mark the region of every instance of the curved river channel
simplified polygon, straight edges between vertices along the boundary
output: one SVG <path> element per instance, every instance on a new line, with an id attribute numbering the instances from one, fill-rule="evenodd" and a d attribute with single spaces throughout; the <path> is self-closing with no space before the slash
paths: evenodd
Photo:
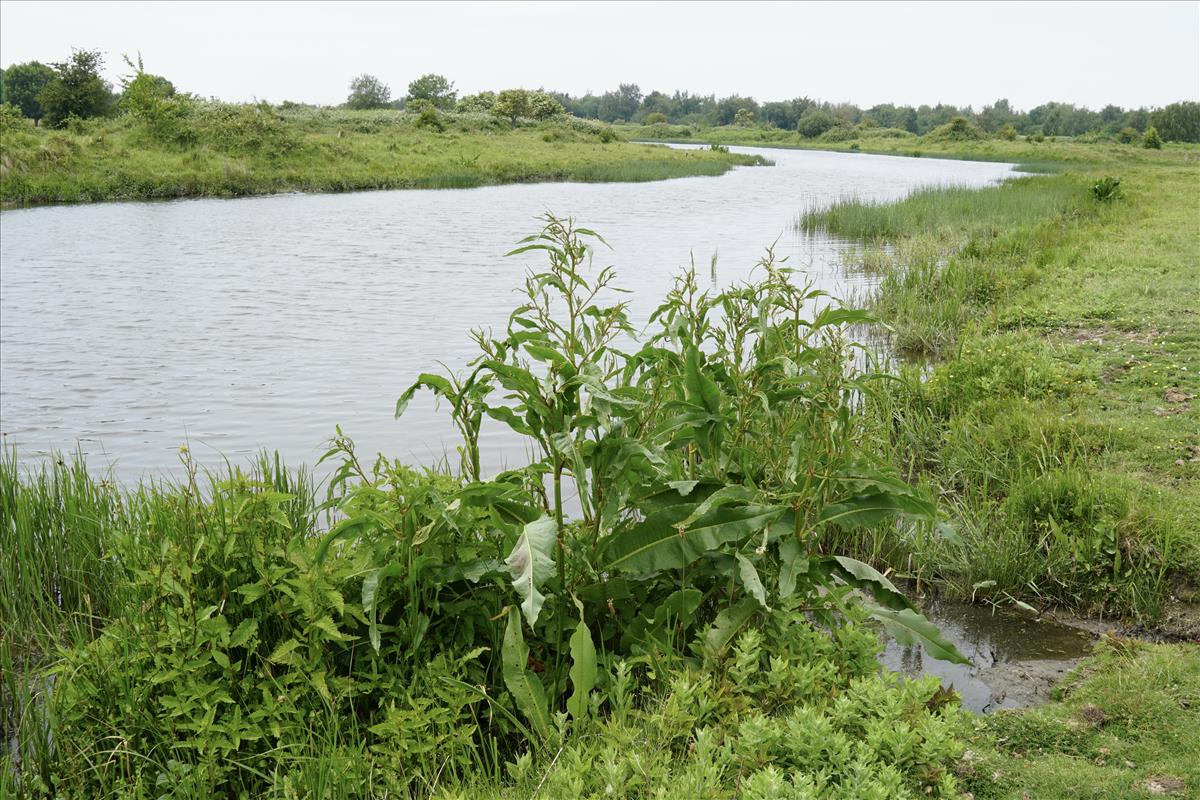
<path id="1" fill-rule="evenodd" d="M 289 464 L 314 463 L 338 423 L 366 455 L 377 451 L 421 464 L 456 458 L 449 419 L 427 394 L 419 395 L 399 422 L 392 415 L 396 396 L 421 372 L 461 366 L 475 355 L 471 327 L 502 329 L 518 298 L 514 292 L 537 253 L 503 258 L 518 239 L 540 228 L 536 217 L 548 209 L 601 232 L 613 249 L 598 252 L 597 261 L 617 266 L 618 284 L 630 290 L 631 316 L 640 325 L 693 254 L 704 283 L 745 279 L 767 245 L 834 294 L 847 295 L 862 279 L 842 274 L 839 254 L 848 244 L 794 231 L 797 213 L 849 196 L 892 200 L 928 184 L 986 185 L 1013 175 L 1008 164 L 736 147 L 775 161 L 774 167 L 741 167 L 723 176 L 631 184 L 530 184 L 459 190 L 425 190 L 100 204 L 11 210 L 0 213 L 0 431 L 24 460 L 80 449 L 94 468 L 108 466 L 125 483 L 176 472 L 184 442 L 202 465 L 243 464 L 260 449 L 278 450 Z M 494 427 L 481 440 L 485 468 L 497 469 L 522 457 L 524 445 Z"/>

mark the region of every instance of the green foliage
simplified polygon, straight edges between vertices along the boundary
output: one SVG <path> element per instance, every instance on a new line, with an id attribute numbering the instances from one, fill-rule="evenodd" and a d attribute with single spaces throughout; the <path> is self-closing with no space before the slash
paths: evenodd
<path id="1" fill-rule="evenodd" d="M 499 92 L 490 108 L 490 113 L 498 117 L 507 118 L 514 127 L 523 118 L 542 120 L 551 118 L 564 112 L 557 99 L 545 92 L 520 89 L 509 89 Z"/>
<path id="2" fill-rule="evenodd" d="M 655 111 L 657 112 L 652 112 L 643 117 L 641 121 L 644 125 L 664 124 L 668 122 L 668 118 L 664 113 Z"/>
<path id="3" fill-rule="evenodd" d="M 298 773 L 316 748 L 329 765 L 373 762 L 372 782 L 398 794 L 422 794 L 434 775 L 447 783 L 498 772 L 505 760 L 592 747 L 593 725 L 653 725 L 633 701 L 714 674 L 721 683 L 667 694 L 669 751 L 677 754 L 711 725 L 723 725 L 730 789 L 773 766 L 823 775 L 820 786 L 851 794 L 864 784 L 897 795 L 952 791 L 944 770 L 954 748 L 952 717 L 923 707 L 933 687 L 877 677 L 875 636 L 847 623 L 873 618 L 938 657 L 962 660 L 886 577 L 868 565 L 826 549 L 854 531 L 898 518 L 925 525 L 936 517 L 931 500 L 880 464 L 858 410 L 874 379 L 856 368 L 847 331 L 869 317 L 834 303 L 767 254 L 761 280 L 717 292 L 700 291 L 694 270 L 681 275 L 641 341 L 628 323 L 610 267 L 591 270 L 598 234 L 547 214 L 544 227 L 512 251 L 546 260 L 526 275 L 523 300 L 499 337 L 476 333 L 480 354 L 465 377 L 424 375 L 398 400 L 398 414 L 421 388 L 445 397 L 464 440 L 460 473 L 418 472 L 381 456 L 367 467 L 340 430 L 323 460 L 335 465 L 324 505 L 276 463 L 202 485 L 191 470 L 186 484 L 129 495 L 90 481 L 80 465 L 27 483 L 12 460 L 2 464 L 3 532 L 24 557 L 48 540 L 68 555 L 39 557 L 44 568 L 28 573 L 23 560 L 5 561 L 5 619 L 22 620 L 14 638 L 35 652 L 53 652 L 54 692 L 35 700 L 42 713 L 21 724 L 32 766 L 20 773 L 55 795 L 106 796 L 170 785 L 175 796 L 257 796 L 280 789 L 279 779 Z M 528 440 L 531 462 L 491 477 L 479 475 L 478 432 L 485 416 Z M 814 725 L 824 733 L 787 749 L 781 742 Z M 53 752 L 34 746 L 41 725 L 53 725 Z M 59 642 L 60 621 L 73 620 L 72 636 Z M 578 514 L 567 514 L 566 490 L 576 496 Z M 799 609 L 814 615 L 826 633 L 804 622 Z M 833 754 L 817 742 L 840 742 Z"/>
<path id="4" fill-rule="evenodd" d="M 1185 101 L 1171 104 L 1150 113 L 1150 123 L 1164 140 L 1177 142 L 1200 142 L 1200 102 L 1192 101 Z"/>
<path id="5" fill-rule="evenodd" d="M 173 84 L 163 77 L 145 73 L 140 55 L 136 64 L 126 57 L 126 63 L 135 70 L 134 74 L 123 79 L 123 91 L 118 104 L 120 109 L 142 123 L 153 138 L 163 142 L 184 145 L 195 142 L 198 136 L 193 117 L 193 104 L 190 98 L 177 96 Z"/>
<path id="6" fill-rule="evenodd" d="M 44 115 L 43 107 L 40 102 L 39 97 L 44 88 L 55 79 L 55 71 L 50 67 L 35 61 L 13 65 L 4 70 L 2 81 L 3 85 L 4 102 L 16 106 L 21 114 L 36 121 L 41 119 Z"/>
<path id="7" fill-rule="evenodd" d="M 55 74 L 54 79 L 45 85 L 36 98 L 42 107 L 47 125 L 56 128 L 65 126 L 69 118 L 87 119 L 108 114 L 112 108 L 113 100 L 109 85 L 99 76 L 104 62 L 100 51 L 74 50 L 69 61 L 52 64 Z"/>
<path id="8" fill-rule="evenodd" d="M 816 138 L 835 126 L 835 119 L 824 111 L 810 111 L 802 116 L 798 121 L 796 129 L 801 136 L 808 138 Z"/>
<path id="9" fill-rule="evenodd" d="M 1120 178 L 1113 176 L 1105 176 L 1093 184 L 1091 188 L 1092 195 L 1099 201 L 1104 202 L 1111 202 L 1121 196 L 1120 183 Z"/>
<path id="10" fill-rule="evenodd" d="M 955 116 L 949 121 L 930 132 L 927 136 L 934 141 L 967 141 L 978 140 L 986 138 L 986 133 L 964 116 Z"/>
<path id="11" fill-rule="evenodd" d="M 747 127 L 753 125 L 755 120 L 754 112 L 747 108 L 739 108 L 735 114 L 733 124 L 742 127 Z"/>
<path id="12" fill-rule="evenodd" d="M 485 114 L 490 113 L 496 101 L 496 96 L 495 92 L 486 91 L 473 95 L 468 95 L 463 97 L 457 102 L 456 109 L 459 113 L 477 114 Z"/>
<path id="13" fill-rule="evenodd" d="M 1007 123 L 997 131 L 997 137 L 1006 141 L 1014 141 L 1017 137 L 1017 132 L 1014 126 L 1010 123 Z"/>
<path id="14" fill-rule="evenodd" d="M 425 100 L 432 104 L 438 110 L 449 110 L 454 109 L 457 96 L 453 82 L 441 75 L 430 73 L 413 80 L 408 86 L 407 103 L 417 100 Z"/>
<path id="15" fill-rule="evenodd" d="M 1141 134 L 1137 129 L 1130 127 L 1126 127 L 1121 130 L 1118 135 L 1118 141 L 1124 144 L 1131 144 L 1140 140 Z"/>
<path id="16" fill-rule="evenodd" d="M 1147 149 L 1161 149 L 1163 142 L 1158 130 L 1152 125 L 1146 128 L 1143 138 L 1143 147 Z"/>
<path id="17" fill-rule="evenodd" d="M 383 108 L 388 106 L 391 96 L 390 87 L 375 76 L 368 74 L 363 74 L 354 78 L 349 84 L 350 92 L 346 101 L 346 108 L 358 110 Z"/>

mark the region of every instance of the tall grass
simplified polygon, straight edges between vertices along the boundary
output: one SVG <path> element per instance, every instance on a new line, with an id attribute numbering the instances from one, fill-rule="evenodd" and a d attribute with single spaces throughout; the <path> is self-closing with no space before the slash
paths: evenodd
<path id="1" fill-rule="evenodd" d="M 797 227 L 806 232 L 823 232 L 846 238 L 863 240 L 894 239 L 926 235 L 953 242 L 965 242 L 972 238 L 988 239 L 1010 232 L 1016 226 L 1038 223 L 1078 206 L 1084 189 L 1074 181 L 1052 180 L 1035 176 L 1007 181 L 990 190 L 962 187 L 928 187 L 917 190 L 900 201 L 867 201 L 851 198 L 838 201 L 828 208 L 805 213 L 797 221 Z"/>
<path id="2" fill-rule="evenodd" d="M 1140 193 L 1115 203 L 1099 202 L 1087 190 L 1097 177 L 1087 173 L 1024 178 L 986 189 L 930 188 L 893 204 L 849 201 L 801 217 L 797 227 L 860 240 L 847 265 L 879 277 L 877 286 L 861 298 L 886 325 L 891 352 L 913 364 L 867 402 L 909 479 L 927 481 L 956 521 L 957 536 L 879 528 L 864 532 L 851 552 L 906 566 L 911 574 L 963 597 L 991 596 L 1037 604 L 1156 616 L 1177 591 L 1187 597 L 1200 573 L 1200 539 L 1193 521 L 1200 506 L 1191 461 L 1162 455 L 1187 436 L 1190 409 L 1163 407 L 1163 386 L 1195 385 L 1196 359 L 1183 355 L 1196 338 L 1195 321 L 1170 294 L 1195 278 L 1196 229 L 1179 226 L 1197 202 L 1182 189 L 1195 174 L 1186 157 L 1135 172 Z M 1122 380 L 1132 364 L 1151 369 L 1152 380 Z M 1135 355 L 1107 355 L 1132 345 Z M 1136 428 L 1155 442 L 1123 432 Z"/>
<path id="3" fill-rule="evenodd" d="M 373 189 L 460 188 L 513 182 L 658 180 L 696 175 L 718 175 L 735 165 L 758 163 L 754 157 L 709 151 L 693 152 L 625 142 L 607 126 L 566 119 L 514 127 L 490 117 L 447 114 L 437 128 L 421 127 L 413 114 L 396 111 L 363 112 L 277 109 L 269 107 L 202 104 L 162 133 L 131 116 L 78 122 L 64 132 L 35 128 L 21 120 L 7 120 L 0 148 L 0 201 L 6 206 L 46 203 L 201 196 L 239 196 L 291 191 L 330 192 Z"/>

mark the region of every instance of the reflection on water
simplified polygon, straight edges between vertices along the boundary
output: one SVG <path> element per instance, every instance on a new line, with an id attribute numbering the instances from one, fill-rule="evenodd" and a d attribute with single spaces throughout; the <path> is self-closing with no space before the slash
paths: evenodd
<path id="1" fill-rule="evenodd" d="M 977 711 L 1022 707 L 1044 697 L 1045 691 L 1065 673 L 1071 660 L 1086 656 L 1091 650 L 1091 634 L 1058 623 L 995 611 L 987 607 L 937 601 L 924 609 L 924 613 L 974 666 L 967 666 L 931 659 L 919 646 L 904 646 L 890 640 L 879 661 L 889 669 L 911 675 L 937 675 L 945 686 L 952 686 L 961 694 L 964 707 Z"/>
<path id="2" fill-rule="evenodd" d="M 94 464 L 110 462 L 124 481 L 178 466 L 177 449 L 186 439 L 202 464 L 243 463 L 259 448 L 278 448 L 289 463 L 313 462 L 339 422 L 362 449 L 427 463 L 454 456 L 451 424 L 426 393 L 418 396 L 400 423 L 391 418 L 395 399 L 419 372 L 435 369 L 438 360 L 457 367 L 473 356 L 470 327 L 502 328 L 517 298 L 513 291 L 536 254 L 503 259 L 516 240 L 539 227 L 534 218 L 546 210 L 578 216 L 613 246 L 597 257 L 617 266 L 619 284 L 632 290 L 632 317 L 643 322 L 693 253 L 702 279 L 727 283 L 745 278 L 768 244 L 829 291 L 845 296 L 860 279 L 842 279 L 838 267 L 842 243 L 798 233 L 790 225 L 799 211 L 850 195 L 889 200 L 930 184 L 987 184 L 1010 174 L 1009 165 L 848 154 L 741 148 L 774 159 L 776 166 L 740 168 L 727 175 L 635 184 L 539 184 L 436 191 L 395 191 L 22 209 L 0 213 L 0 429 L 25 458 L 78 446 Z M 484 468 L 492 471 L 523 456 L 523 444 L 494 426 L 481 437 Z M 714 277 L 707 267 L 712 254 L 720 253 Z"/>

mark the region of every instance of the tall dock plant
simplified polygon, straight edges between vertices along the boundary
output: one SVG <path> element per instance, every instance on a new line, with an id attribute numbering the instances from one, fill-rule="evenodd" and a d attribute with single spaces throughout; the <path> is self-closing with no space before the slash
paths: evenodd
<path id="1" fill-rule="evenodd" d="M 865 563 L 827 552 L 839 533 L 903 518 L 931 525 L 937 516 L 931 499 L 899 478 L 865 442 L 855 403 L 878 377 L 857 369 L 849 328 L 868 320 L 867 313 L 838 305 L 767 251 L 756 280 L 720 291 L 701 291 L 693 268 L 680 277 L 640 340 L 629 321 L 625 302 L 614 302 L 614 268 L 592 270 L 593 246 L 605 244 L 600 234 L 548 213 L 542 231 L 523 240 L 511 254 L 543 253 L 547 267 L 527 274 L 522 304 L 513 312 L 502 339 L 475 332 L 481 351 L 466 379 L 423 375 L 400 397 L 399 412 L 422 386 L 446 397 L 463 440 L 462 487 L 443 498 L 453 512 L 426 522 L 428 529 L 489 544 L 496 557 L 466 568 L 509 583 L 512 601 L 489 612 L 493 623 L 504 619 L 504 632 L 494 631 L 504 686 L 534 731 L 545 735 L 554 711 L 567 705 L 574 717 L 584 714 L 597 641 L 603 656 L 721 660 L 738 633 L 775 604 L 811 611 L 829 622 L 848 612 L 855 590 L 861 590 L 867 612 L 904 640 L 921 642 L 935 657 L 965 660 L 884 576 Z M 531 441 L 536 456 L 528 465 L 485 479 L 479 472 L 479 428 L 485 415 Z M 355 515 L 358 488 L 346 498 L 346 530 L 376 526 L 375 516 Z M 486 530 L 450 530 L 467 507 Z M 568 481 L 578 489 L 578 519 L 567 514 L 563 487 Z M 393 602 L 374 593 L 376 607 Z"/>

